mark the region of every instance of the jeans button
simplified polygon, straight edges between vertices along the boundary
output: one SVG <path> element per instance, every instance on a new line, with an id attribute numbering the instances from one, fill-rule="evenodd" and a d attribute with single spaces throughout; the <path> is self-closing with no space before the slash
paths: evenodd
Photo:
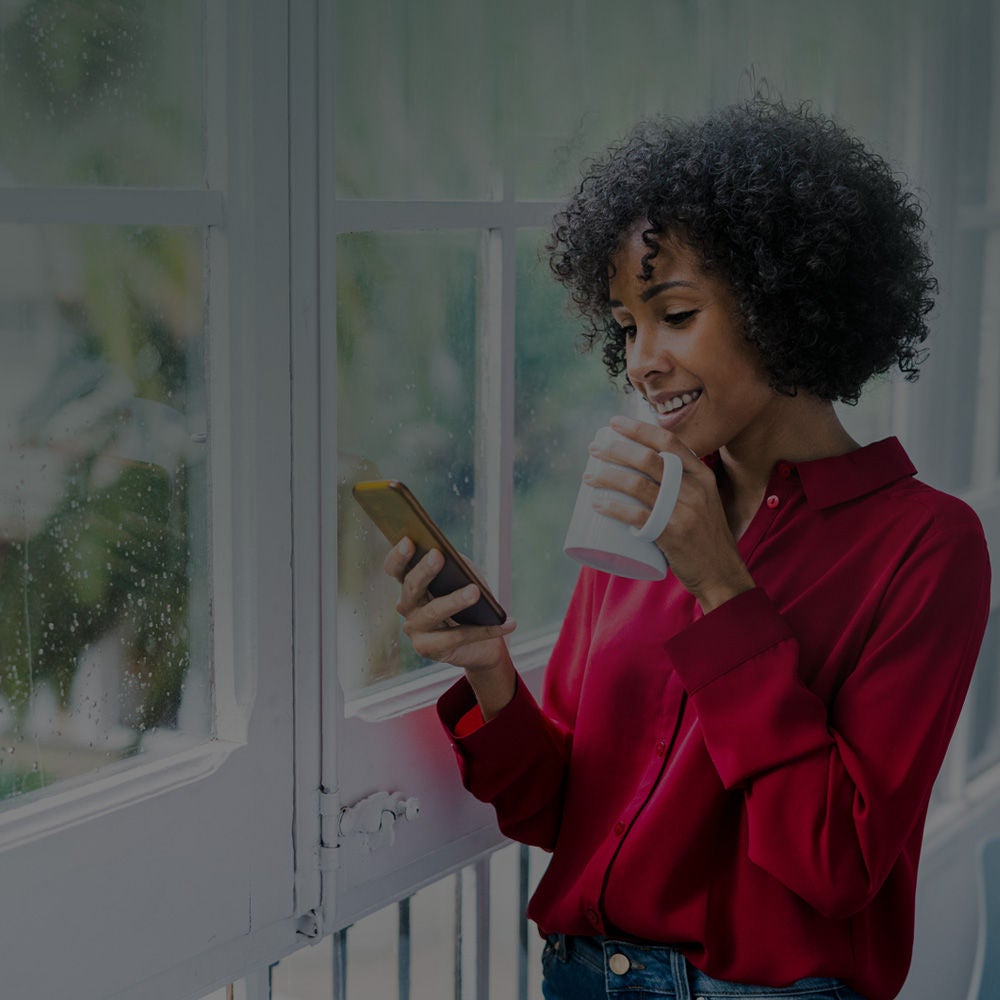
<path id="1" fill-rule="evenodd" d="M 612 972 L 619 976 L 623 976 L 629 971 L 631 964 L 627 956 L 621 953 L 615 953 L 609 959 L 609 966 Z"/>

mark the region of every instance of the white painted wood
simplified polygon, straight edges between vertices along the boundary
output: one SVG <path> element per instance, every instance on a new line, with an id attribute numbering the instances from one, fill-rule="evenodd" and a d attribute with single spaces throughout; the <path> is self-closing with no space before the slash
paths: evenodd
<path id="1" fill-rule="evenodd" d="M 338 200 L 334 231 L 338 233 L 353 232 L 438 229 L 473 229 L 492 230 L 547 226 L 560 206 L 557 202 L 471 201 L 415 201 L 345 200 Z"/>
<path id="2" fill-rule="evenodd" d="M 321 908 L 320 852 L 321 828 L 320 811 L 311 807 L 321 786 L 321 708 L 320 663 L 322 652 L 322 613 L 319 545 L 321 517 L 320 492 L 319 310 L 318 240 L 317 11 L 313 1 L 289 5 L 290 50 L 295 54 L 289 65 L 290 152 L 290 261 L 292 406 L 293 438 L 292 487 L 294 554 L 295 679 L 296 911 L 301 914 Z"/>
<path id="3" fill-rule="evenodd" d="M 0 187 L 0 223 L 47 224 L 85 224 L 194 226 L 223 225 L 225 221 L 225 202 L 223 193 L 217 190 L 120 188 L 52 188 Z"/>

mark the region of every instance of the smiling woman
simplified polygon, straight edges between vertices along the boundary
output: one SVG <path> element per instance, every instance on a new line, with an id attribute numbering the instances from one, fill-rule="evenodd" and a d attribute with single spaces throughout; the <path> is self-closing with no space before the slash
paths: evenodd
<path id="1" fill-rule="evenodd" d="M 656 541 L 671 569 L 663 580 L 636 580 L 584 568 L 548 665 L 541 705 L 518 674 L 500 629 L 448 627 L 448 618 L 471 602 L 464 592 L 426 599 L 437 564 L 391 555 L 385 568 L 404 585 L 398 608 L 412 644 L 466 671 L 437 704 L 470 791 L 493 806 L 507 836 L 554 852 L 528 910 L 550 942 L 542 962 L 546 1000 L 612 996 L 621 986 L 664 997 L 691 992 L 892 1000 L 909 966 L 921 835 L 930 795 L 971 678 L 990 606 L 989 562 L 980 521 L 967 505 L 912 478 L 916 471 L 896 438 L 859 445 L 842 425 L 833 401 L 854 401 L 867 380 L 895 365 L 914 379 L 933 289 L 919 208 L 883 160 L 825 117 L 758 98 L 697 121 L 644 124 L 594 165 L 557 220 L 548 246 L 552 268 L 604 344 L 604 358 L 653 408 L 655 423 L 616 417 L 589 448 L 600 469 L 590 476 L 599 513 L 639 528 L 653 505 L 667 452 L 684 467 L 674 511 Z"/>
<path id="2" fill-rule="evenodd" d="M 674 242 L 659 249 L 651 263 L 645 225 L 634 227 L 612 258 L 612 277 L 609 283 L 611 315 L 624 336 L 628 380 L 656 413 L 659 426 L 676 434 L 685 446 L 701 457 L 734 440 L 752 421 L 772 419 L 771 412 L 782 405 L 782 397 L 770 390 L 762 363 L 745 339 L 728 285 L 704 272 L 691 250 Z"/>

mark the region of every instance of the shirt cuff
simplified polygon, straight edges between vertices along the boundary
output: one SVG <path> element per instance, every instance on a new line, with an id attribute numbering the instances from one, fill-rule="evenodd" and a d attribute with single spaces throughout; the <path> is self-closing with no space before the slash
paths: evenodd
<path id="1" fill-rule="evenodd" d="M 491 720 L 463 736 L 458 731 L 462 719 L 476 707 L 475 695 L 464 677 L 442 694 L 437 703 L 438 716 L 454 750 L 465 785 L 479 799 L 491 801 L 529 774 L 549 778 L 548 771 L 555 769 L 561 781 L 564 736 L 552 731 L 526 684 L 519 676 L 513 699 Z"/>
<path id="2" fill-rule="evenodd" d="M 454 735 L 458 738 L 463 738 L 472 734 L 485 724 L 485 720 L 482 714 L 481 707 L 477 704 L 459 718 L 454 728 Z"/>
<path id="3" fill-rule="evenodd" d="M 694 622 L 667 642 L 665 648 L 672 665 L 689 694 L 693 695 L 728 672 L 765 651 L 793 637 L 786 623 L 762 589 L 755 588 L 737 595 Z"/>

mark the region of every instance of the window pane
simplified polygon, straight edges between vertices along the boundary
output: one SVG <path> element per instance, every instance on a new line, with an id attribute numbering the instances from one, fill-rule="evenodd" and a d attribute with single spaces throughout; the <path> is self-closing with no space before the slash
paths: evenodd
<path id="1" fill-rule="evenodd" d="M 210 731 L 211 707 L 207 668 L 208 632 L 204 461 L 205 393 L 203 374 L 203 235 L 198 230 L 19 226 L 0 226 L 0 385 L 0 798 L 40 788 L 147 750 L 170 748 L 185 734 L 202 738 Z"/>
<path id="2" fill-rule="evenodd" d="M 0 8 L 0 184 L 202 185 L 203 12 L 201 0 L 136 0 L 126 3 L 82 3 L 78 0 L 20 0 Z"/>
<path id="3" fill-rule="evenodd" d="M 349 692 L 422 666 L 407 641 L 401 642 L 397 613 L 398 587 L 381 570 L 388 544 L 351 497 L 350 487 L 359 480 L 385 478 L 402 480 L 461 551 L 472 553 L 475 420 L 475 379 L 478 288 L 477 278 L 481 236 L 479 232 L 350 234 L 337 239 L 337 303 L 339 495 L 339 588 L 338 645 L 341 680 Z"/>
<path id="4" fill-rule="evenodd" d="M 582 322 L 569 316 L 566 292 L 554 282 L 539 252 L 547 234 L 528 229 L 518 235 L 517 322 L 515 371 L 516 429 L 513 552 L 513 614 L 519 624 L 515 640 L 529 639 L 534 630 L 559 624 L 580 566 L 562 553 L 563 543 L 587 457 L 587 447 L 597 430 L 625 406 L 626 398 L 611 382 L 601 360 L 600 346 L 588 354 L 580 353 Z"/>
<path id="5" fill-rule="evenodd" d="M 335 49 L 336 87 L 336 193 L 341 198 L 484 199 L 499 196 L 494 67 L 500 53 L 489 29 L 490 5 L 459 0 L 370 0 L 338 3 Z"/>
<path id="6" fill-rule="evenodd" d="M 978 774 L 1000 761 L 1000 612 L 994 611 L 990 617 L 985 638 L 980 654 L 969 698 L 968 710 L 972 713 L 971 729 L 970 770 L 971 774 Z"/>
<path id="7" fill-rule="evenodd" d="M 876 5 L 854 0 L 834 5 L 804 5 L 794 0 L 753 0 L 737 5 L 721 0 L 632 0 L 618 5 L 596 0 L 513 1 L 503 4 L 470 4 L 462 0 L 432 0 L 416 5 L 397 0 L 337 4 L 337 194 L 344 198 L 493 198 L 501 194 L 500 174 L 518 199 L 560 199 L 576 184 L 580 161 L 616 139 L 639 117 L 658 114 L 690 116 L 749 96 L 757 84 L 791 102 L 806 99 L 837 115 L 877 147 L 902 160 L 918 145 L 922 105 L 917 61 L 923 50 L 918 9 L 943 10 L 943 5 L 896 0 Z M 919 181 L 921 162 L 903 163 Z"/>
<path id="8" fill-rule="evenodd" d="M 661 114 L 689 117 L 750 96 L 756 84 L 792 103 L 806 98 L 849 123 L 871 142 L 898 155 L 904 150 L 913 116 L 901 112 L 901 98 L 914 99 L 912 76 L 903 70 L 921 49 L 899 25 L 915 23 L 914 4 L 901 0 L 873 5 L 857 0 L 831 5 L 804 4 L 791 0 L 749 0 L 739 5 L 723 0 L 635 0 L 619 5 L 593 0 L 563 0 L 541 4 L 520 1 L 502 6 L 500 31 L 516 35 L 517 60 L 497 51 L 491 64 L 500 75 L 510 106 L 503 109 L 507 161 L 517 166 L 516 190 L 518 198 L 562 198 L 576 185 L 581 160 L 620 138 L 637 118 Z M 530 33 L 517 29 L 530 22 Z"/>
<path id="9" fill-rule="evenodd" d="M 861 444 L 865 444 L 880 440 L 892 434 L 892 395 L 893 383 L 891 377 L 887 375 L 873 379 L 866 387 L 858 403 L 854 405 L 834 404 L 840 419 L 851 436 Z"/>

